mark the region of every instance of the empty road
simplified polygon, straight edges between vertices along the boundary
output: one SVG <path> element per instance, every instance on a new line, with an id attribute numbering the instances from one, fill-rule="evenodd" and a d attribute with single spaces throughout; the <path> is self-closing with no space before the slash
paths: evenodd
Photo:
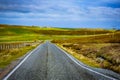
<path id="1" fill-rule="evenodd" d="M 46 42 L 40 45 L 34 50 L 25 57 L 10 73 L 6 76 L 5 76 L 3 80 L 115 80 L 114 78 L 104 75 L 98 72 L 92 70 L 81 65 L 74 60 L 71 56 L 67 54 L 62 50 L 53 44 L 49 42 Z"/>

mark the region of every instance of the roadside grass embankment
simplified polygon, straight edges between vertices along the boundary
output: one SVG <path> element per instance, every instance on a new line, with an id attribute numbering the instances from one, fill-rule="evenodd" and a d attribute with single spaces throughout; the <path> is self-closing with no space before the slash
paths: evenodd
<path id="1" fill-rule="evenodd" d="M 97 63 L 93 60 L 82 55 L 83 54 L 78 54 L 76 51 L 71 48 L 66 47 L 68 48 L 64 47 L 66 46 L 62 46 L 65 44 L 58 44 L 60 43 L 56 44 L 60 47 L 73 56 L 77 59 L 86 64 L 92 67 L 100 68 L 100 64 Z"/>
<path id="2" fill-rule="evenodd" d="M 93 67 L 102 68 L 108 69 L 114 71 L 118 73 L 120 73 L 120 39 L 119 35 L 120 37 L 120 32 L 117 32 L 113 33 L 99 35 L 87 36 L 84 37 L 74 38 L 63 40 L 54 40 L 51 42 L 59 44 L 62 48 L 69 52 L 69 53 L 75 57 L 79 60 L 88 65 Z"/>
<path id="3" fill-rule="evenodd" d="M 27 42 L 26 44 L 28 44 L 28 45 L 26 45 L 22 47 L 16 47 L 16 48 L 14 47 L 14 48 L 10 48 L 9 50 L 7 47 L 6 49 L 4 48 L 3 50 L 0 50 L 0 68 L 4 68 L 8 65 L 13 61 L 21 57 L 22 56 L 26 54 L 29 51 L 35 48 L 37 45 L 41 43 L 36 43 L 34 45 L 30 45 Z M 14 46 L 15 44 L 17 45 L 16 43 L 13 44 L 12 42 L 11 45 L 13 45 Z M 7 43 L 8 44 L 8 43 Z M 9 44 L 10 44 L 10 43 Z"/>
<path id="4" fill-rule="evenodd" d="M 16 49 L 14 45 L 14 49 L 12 45 L 12 48 L 6 49 L 4 47 L 4 50 L 0 50 L 0 79 L 2 79 L 8 72 L 9 74 L 9 70 L 10 71 L 24 58 L 27 54 L 29 52 L 35 48 L 36 46 L 40 44 L 41 43 L 34 43 L 36 44 L 24 46 L 19 48 L 20 47 L 16 47 Z M 10 44 L 13 45 L 13 44 L 14 43 Z"/>

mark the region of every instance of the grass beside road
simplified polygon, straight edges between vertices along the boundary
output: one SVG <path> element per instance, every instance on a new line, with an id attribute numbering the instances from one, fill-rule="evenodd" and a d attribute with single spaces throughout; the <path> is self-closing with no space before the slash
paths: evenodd
<path id="1" fill-rule="evenodd" d="M 3 68 L 10 64 L 11 62 L 19 58 L 24 55 L 29 51 L 35 48 L 35 46 L 25 46 L 27 47 L 19 48 L 18 50 L 18 48 L 7 50 L 0 51 L 0 68 Z"/>
<path id="2" fill-rule="evenodd" d="M 109 69 L 114 71 L 118 73 L 120 73 L 120 33 L 118 30 L 117 32 L 106 34 L 95 35 L 80 37 L 68 39 L 62 40 L 63 39 L 59 40 L 54 40 L 51 42 L 59 44 L 60 45 L 73 55 L 75 57 L 84 63 L 93 67 L 99 67 Z"/>
<path id="3" fill-rule="evenodd" d="M 70 43 L 62 43 L 64 44 L 58 43 L 59 46 L 69 53 L 82 62 L 92 67 L 101 68 L 109 69 L 114 71 L 118 73 L 120 73 L 120 44 L 118 43 L 100 43 L 102 44 L 98 43 L 87 43 L 81 44 L 83 43 L 78 44 Z"/>
<path id="4" fill-rule="evenodd" d="M 74 50 L 75 49 L 68 48 L 63 46 L 63 44 L 56 44 L 60 47 L 73 56 L 77 59 L 86 64 L 92 67 L 100 68 L 100 64 L 93 60 L 89 58 L 82 55 L 83 54 L 77 54 L 79 53 Z"/>

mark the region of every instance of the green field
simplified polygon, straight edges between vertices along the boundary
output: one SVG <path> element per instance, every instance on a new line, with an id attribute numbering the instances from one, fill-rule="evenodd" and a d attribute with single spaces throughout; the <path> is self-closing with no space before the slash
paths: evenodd
<path id="1" fill-rule="evenodd" d="M 115 31 L 117 32 L 103 34 L 91 35 L 87 35 L 81 36 L 74 38 L 64 40 L 60 39 L 62 40 L 53 40 L 53 42 L 55 42 L 66 43 L 64 42 L 70 43 L 74 41 L 74 43 L 120 43 L 120 31 Z"/>
<path id="2" fill-rule="evenodd" d="M 82 29 L 66 28 L 55 28 L 45 27 L 29 26 L 23 26 L 7 25 L 2 25 L 1 23 L 0 28 L 0 42 L 10 42 L 14 41 L 12 42 L 19 41 L 29 41 L 44 40 L 64 39 L 71 38 L 81 37 L 85 37 L 87 34 L 87 36 L 90 35 L 88 36 L 95 34 L 93 35 L 103 34 L 115 32 L 112 30 L 96 29 Z"/>

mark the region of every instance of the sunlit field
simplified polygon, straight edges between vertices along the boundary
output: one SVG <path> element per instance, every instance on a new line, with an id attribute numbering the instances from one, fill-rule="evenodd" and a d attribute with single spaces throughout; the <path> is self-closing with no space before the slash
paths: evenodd
<path id="1" fill-rule="evenodd" d="M 108 33 L 112 33 L 115 31 L 113 30 L 96 29 L 82 29 L 66 28 L 55 28 L 45 27 L 29 26 L 18 26 L 12 25 L 14 26 L 10 25 L 0 25 L 0 42 L 10 42 L 15 41 L 13 42 L 18 41 L 29 41 L 42 40 L 46 40 L 61 39 L 74 38 L 85 37 L 89 35 L 89 36 L 94 35 L 104 34 Z"/>

